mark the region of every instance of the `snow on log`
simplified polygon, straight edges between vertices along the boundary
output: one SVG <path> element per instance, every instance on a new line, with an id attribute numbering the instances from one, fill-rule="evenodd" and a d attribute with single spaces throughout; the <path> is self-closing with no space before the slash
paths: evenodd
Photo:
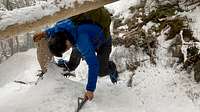
<path id="1" fill-rule="evenodd" d="M 56 3 L 56 1 L 49 2 L 45 2 L 32 6 L 19 9 L 16 9 L 12 11 L 7 11 L 0 13 L 0 40 L 12 37 L 15 35 L 26 32 L 35 31 L 37 32 L 49 25 L 53 24 L 57 21 L 77 15 L 91 10 L 96 9 L 105 5 L 119 0 L 69 0 L 65 0 L 60 2 Z"/>

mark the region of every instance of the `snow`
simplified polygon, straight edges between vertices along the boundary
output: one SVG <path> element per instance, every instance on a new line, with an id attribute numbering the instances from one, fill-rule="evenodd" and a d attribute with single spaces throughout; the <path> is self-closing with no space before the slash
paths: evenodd
<path id="1" fill-rule="evenodd" d="M 152 22 L 149 22 L 141 28 L 144 30 L 146 31 L 144 32 L 148 32 L 148 28 L 149 29 L 156 24 Z"/>
<path id="2" fill-rule="evenodd" d="M 81 84 L 75 83 L 72 81 L 67 80 L 60 75 L 56 75 L 55 71 L 48 71 L 52 73 L 50 74 L 45 74 L 49 77 L 44 77 L 44 81 L 43 79 L 38 85 L 22 85 L 11 82 L 12 83 L 2 88 L 1 90 L 8 91 L 6 88 L 9 88 L 10 95 L 8 92 L 1 92 L 1 96 L 4 98 L 0 97 L 1 100 L 0 109 L 3 112 L 20 112 L 24 111 L 29 112 L 46 112 L 55 111 L 60 112 L 69 111 L 74 109 L 74 107 L 70 105 L 76 104 L 76 99 L 81 92 Z M 12 89 L 13 85 L 19 86 Z M 6 98 L 5 96 L 10 96 Z"/>
<path id="3" fill-rule="evenodd" d="M 189 22 L 189 26 L 192 31 L 193 35 L 193 37 L 199 41 L 200 41 L 200 20 L 199 22 L 200 18 L 200 15 L 199 10 L 200 12 L 200 7 L 196 7 L 193 11 L 186 12 L 182 12 L 178 14 L 184 17 L 185 16 L 187 17 Z M 186 61 L 188 56 L 187 55 L 187 49 L 190 47 L 194 47 L 194 46 L 199 49 L 200 49 L 200 43 L 198 42 L 190 42 L 192 41 L 188 42 L 184 41 L 182 33 L 183 33 L 182 31 L 180 32 L 181 40 L 183 44 L 181 49 L 184 56 L 184 61 Z"/>
<path id="4" fill-rule="evenodd" d="M 0 63 L 0 87 L 7 83 L 11 80 L 13 80 L 19 76 L 20 78 L 24 78 L 21 80 L 25 80 L 28 81 L 33 79 L 35 78 L 31 75 L 34 74 L 35 74 L 39 68 L 39 65 L 35 65 L 35 64 L 37 61 L 36 57 L 34 52 L 37 50 L 29 50 L 28 52 L 20 53 L 15 54 L 15 55 L 5 62 L 4 61 L 1 65 Z M 29 75 L 25 75 L 22 77 L 23 74 L 27 74 Z"/>
<path id="5" fill-rule="evenodd" d="M 36 3 L 36 5 L 28 7 L 17 9 L 15 9 L 11 11 L 1 11 L 0 14 L 0 30 L 3 30 L 7 27 L 11 25 L 13 25 L 17 23 L 21 23 L 32 22 L 37 20 L 40 19 L 45 16 L 52 15 L 57 12 L 60 11 L 61 8 L 66 8 L 66 9 L 74 6 L 74 2 L 77 2 L 81 4 L 85 1 L 93 1 L 91 0 L 61 0 L 58 2 L 54 0 L 47 0 L 47 2 L 43 1 L 42 3 L 41 1 Z"/>
<path id="6" fill-rule="evenodd" d="M 182 45 L 181 50 L 182 54 L 183 52 L 184 62 L 187 60 L 187 56 L 188 52 L 187 54 L 188 45 Z M 180 34 L 182 43 L 185 44 L 186 43 L 183 38 L 183 31 L 181 31 Z"/>
<path id="7" fill-rule="evenodd" d="M 141 49 L 131 51 L 123 46 L 113 47 L 111 57 L 117 64 L 118 69 L 120 72 L 120 79 L 116 85 L 112 84 L 108 76 L 98 79 L 97 89 L 95 93 L 95 99 L 86 103 L 81 112 L 170 112 L 199 112 L 200 108 L 200 85 L 194 82 L 192 75 L 180 70 L 178 65 L 170 66 L 174 59 L 171 56 L 166 48 L 170 46 L 171 40 L 165 42 L 165 33 L 167 30 L 162 32 L 158 39 L 159 46 L 156 51 L 157 61 L 157 65 L 150 64 L 149 60 L 142 63 L 140 67 L 138 67 L 133 78 L 132 88 L 126 86 L 132 72 L 126 69 L 126 62 L 130 60 L 141 60 L 148 59 L 147 55 L 143 53 Z M 52 63 L 49 66 L 48 72 L 45 74 L 44 79 L 39 81 L 38 85 L 33 84 L 37 79 L 36 75 L 39 68 L 36 56 L 36 49 L 30 49 L 29 51 L 16 54 L 0 65 L 0 112 L 73 112 L 77 107 L 77 98 L 83 96 L 87 78 L 87 66 L 84 60 L 81 63 L 75 71 L 76 77 L 65 78 L 59 74 L 63 71 Z M 127 11 L 130 4 L 135 3 L 135 0 L 122 0 L 108 7 L 113 10 L 115 9 L 115 14 L 120 14 Z M 25 85 L 13 82 L 16 80 L 20 80 L 26 82 L 34 82 Z M 196 21 L 192 27 L 200 28 L 195 23 L 199 24 L 199 19 L 195 19 Z M 150 23 L 145 27 L 146 31 L 152 24 Z M 69 58 L 70 51 L 65 54 L 66 58 Z M 198 15 L 197 11 L 196 11 L 190 15 Z M 38 15 L 43 16 L 40 12 Z M 16 15 L 18 19 L 20 15 Z M 25 17 L 27 20 L 31 19 Z"/>
<path id="8" fill-rule="evenodd" d="M 194 97 L 193 94 L 200 92 L 200 86 L 187 77 L 188 74 L 183 72 L 177 71 L 173 68 L 161 65 L 155 66 L 149 64 L 149 62 L 147 62 L 137 69 L 133 78 L 133 86 L 134 87 L 130 88 L 126 86 L 128 72 L 127 71 L 120 74 L 120 80 L 117 85 L 112 85 L 108 77 L 99 78 L 98 83 L 97 90 L 95 93 L 95 98 L 92 102 L 87 102 L 81 112 L 128 112 L 132 111 L 137 112 L 175 112 L 179 111 L 184 112 L 199 112 L 200 106 L 200 101 L 196 99 L 197 101 L 190 99 Z M 9 66 L 11 69 L 5 72 L 0 71 L 6 75 L 9 75 L 17 69 L 26 68 L 21 71 L 21 74 L 14 74 L 18 76 L 11 80 L 7 83 L 0 87 L 0 110 L 3 112 L 50 112 L 54 111 L 59 112 L 70 112 L 75 110 L 77 106 L 77 97 L 82 96 L 84 92 L 84 86 L 87 78 L 86 76 L 85 63 L 83 60 L 75 72 L 76 74 L 80 74 L 76 77 L 82 80 L 67 79 L 60 75 L 60 69 L 56 66 L 52 64 L 49 65 L 49 71 L 45 75 L 44 79 L 39 82 L 38 85 L 30 84 L 26 85 L 20 84 L 13 82 L 14 80 L 35 81 L 34 74 L 38 65 L 35 60 L 29 60 L 31 54 L 33 58 L 36 54 L 36 49 L 32 49 L 28 51 L 14 56 L 3 63 L 1 68 L 3 69 Z M 13 67 L 12 62 L 13 59 L 20 59 L 18 58 L 23 57 L 24 62 L 20 61 L 14 63 L 21 65 L 18 67 Z M 123 49 L 123 46 L 113 49 L 112 57 L 117 50 L 118 53 L 124 50 L 118 51 L 119 49 Z M 30 78 L 29 80 L 25 80 L 24 77 Z M 25 67 L 28 65 L 32 66 L 28 68 Z M 30 71 L 28 73 L 23 71 Z M 80 75 L 84 77 L 79 77 Z"/>
<path id="9" fill-rule="evenodd" d="M 192 23 L 190 23 L 190 28 L 192 29 L 194 37 L 198 40 L 200 41 L 200 29 L 199 31 L 200 25 L 200 20 L 199 22 L 200 18 L 200 12 L 199 14 L 200 10 L 200 7 L 196 7 L 196 8 L 192 13 L 190 12 L 186 12 L 182 14 L 185 15 L 189 18 L 192 19 Z"/>
<path id="10" fill-rule="evenodd" d="M 107 8 L 112 12 L 114 16 L 119 16 L 124 18 L 128 18 L 131 17 L 130 10 L 128 9 L 132 6 L 134 6 L 140 3 L 140 1 L 138 0 L 120 0 L 116 2 L 111 4 L 106 5 Z"/>

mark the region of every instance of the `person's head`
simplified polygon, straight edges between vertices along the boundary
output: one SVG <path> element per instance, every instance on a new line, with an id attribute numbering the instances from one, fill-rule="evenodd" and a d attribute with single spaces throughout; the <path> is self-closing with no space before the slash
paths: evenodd
<path id="1" fill-rule="evenodd" d="M 69 34 L 65 32 L 58 32 L 56 33 L 51 37 L 50 38 L 48 41 L 48 46 L 50 51 L 53 55 L 58 57 L 62 57 L 62 55 L 63 53 L 71 48 L 72 44 L 73 43 Z"/>

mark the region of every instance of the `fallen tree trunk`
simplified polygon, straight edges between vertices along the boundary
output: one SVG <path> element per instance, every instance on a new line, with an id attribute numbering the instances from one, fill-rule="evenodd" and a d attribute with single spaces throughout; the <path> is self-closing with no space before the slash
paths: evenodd
<path id="1" fill-rule="evenodd" d="M 45 16 L 40 19 L 34 21 L 28 22 L 30 21 L 26 21 L 25 23 L 18 24 L 20 23 L 16 23 L 12 25 L 7 26 L 4 30 L 0 30 L 0 40 L 2 39 L 11 38 L 9 37 L 14 37 L 14 35 L 17 35 L 21 33 L 27 32 L 34 31 L 38 32 L 39 31 L 43 28 L 48 25 L 51 25 L 57 21 L 71 17 L 75 15 L 77 15 L 91 10 L 96 9 L 105 5 L 119 0 L 94 0 L 92 1 L 86 1 L 83 3 L 74 2 L 74 7 L 64 8 L 60 9 L 60 11 L 55 13 L 52 15 Z"/>

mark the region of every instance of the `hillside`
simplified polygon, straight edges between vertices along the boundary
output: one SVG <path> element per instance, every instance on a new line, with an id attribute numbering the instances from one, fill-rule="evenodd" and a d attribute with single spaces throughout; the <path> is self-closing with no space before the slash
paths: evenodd
<path id="1" fill-rule="evenodd" d="M 113 49 L 111 55 L 111 59 L 116 63 L 119 74 L 119 80 L 117 84 L 113 85 L 108 76 L 98 79 L 97 89 L 95 93 L 95 99 L 86 103 L 80 112 L 170 112 L 199 112 L 200 108 L 200 86 L 198 82 L 200 80 L 199 69 L 199 51 L 200 17 L 199 13 L 200 9 L 197 4 L 196 8 L 190 7 L 190 11 L 181 11 L 182 7 L 178 7 L 172 3 L 168 4 L 156 5 L 157 7 L 154 11 L 149 4 L 151 0 L 147 0 L 146 5 L 138 5 L 140 2 L 133 0 L 123 0 L 106 6 L 113 15 L 113 22 L 111 27 L 113 38 Z M 49 68 L 43 79 L 39 81 L 37 85 L 35 85 L 39 68 L 39 64 L 36 60 L 36 48 L 32 48 L 24 52 L 18 52 L 0 64 L 0 112 L 71 112 L 76 110 L 77 106 L 77 98 L 82 96 L 84 92 L 84 86 L 87 81 L 87 66 L 84 59 L 75 71 L 76 77 L 65 78 L 61 74 L 62 70 L 52 63 L 49 66 Z M 65 54 L 65 59 L 69 57 L 70 51 Z M 16 81 L 22 81 L 27 84 L 16 83 Z M 149 6 L 151 10 L 148 10 Z"/>

